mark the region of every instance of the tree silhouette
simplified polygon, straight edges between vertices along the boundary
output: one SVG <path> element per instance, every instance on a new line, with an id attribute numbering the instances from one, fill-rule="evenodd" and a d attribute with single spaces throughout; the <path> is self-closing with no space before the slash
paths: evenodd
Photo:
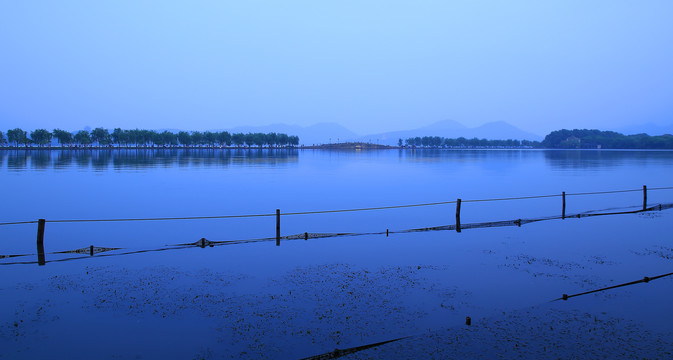
<path id="1" fill-rule="evenodd" d="M 61 146 L 74 144 L 87 145 L 94 143 L 100 146 L 107 146 L 114 144 L 121 146 L 176 146 L 181 145 L 186 147 L 195 145 L 213 147 L 217 145 L 221 147 L 233 145 L 240 146 L 244 144 L 251 146 L 282 146 L 298 144 L 299 138 L 280 133 L 250 133 L 246 134 L 238 133 L 231 134 L 227 131 L 213 132 L 208 131 L 202 132 L 195 131 L 191 133 L 184 131 L 176 133 L 168 131 L 157 132 L 153 130 L 138 129 L 126 130 L 117 127 L 110 133 L 106 128 L 97 128 L 91 131 L 81 130 L 74 134 L 60 129 L 55 129 L 51 132 L 44 129 L 38 129 L 30 133 L 32 138 L 28 138 L 26 131 L 18 128 L 6 131 L 6 139 L 0 131 L 0 144 L 10 143 L 16 146 L 23 144 L 27 146 L 32 143 L 42 146 L 49 143 L 54 137 Z"/>
<path id="2" fill-rule="evenodd" d="M 92 142 L 91 138 L 89 134 L 90 133 L 85 130 L 80 130 L 74 135 L 74 139 L 76 143 L 83 145 L 88 145 Z"/>
<path id="3" fill-rule="evenodd" d="M 32 142 L 40 146 L 44 146 L 50 142 L 52 138 L 52 134 L 48 131 L 44 129 L 37 129 L 31 132 L 31 136 Z"/>
<path id="4" fill-rule="evenodd" d="M 14 128 L 16 129 L 8 130 L 7 133 L 8 143 L 14 143 L 17 148 L 19 144 L 23 144 L 27 145 L 29 140 L 28 141 L 27 132 L 19 128 Z"/>
<path id="5" fill-rule="evenodd" d="M 108 145 L 112 142 L 111 137 L 107 129 L 101 128 L 94 128 L 96 129 L 92 130 L 90 136 L 92 141 L 98 144 L 99 145 Z"/>
<path id="6" fill-rule="evenodd" d="M 59 129 L 55 129 L 52 131 L 52 135 L 56 138 L 58 143 L 61 145 L 69 145 L 73 143 L 73 135 L 69 132 Z"/>

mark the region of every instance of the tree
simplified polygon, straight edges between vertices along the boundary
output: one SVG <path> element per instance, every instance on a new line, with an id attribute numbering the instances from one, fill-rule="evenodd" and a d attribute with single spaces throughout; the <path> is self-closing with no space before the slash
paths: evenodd
<path id="1" fill-rule="evenodd" d="M 265 144 L 266 143 L 270 146 L 275 146 L 278 142 L 278 134 L 274 133 L 276 132 L 272 132 L 268 134 L 266 134 Z"/>
<path id="2" fill-rule="evenodd" d="M 8 130 L 7 133 L 8 143 L 14 143 L 17 148 L 19 144 L 26 144 L 27 146 L 28 141 L 27 132 L 18 128 L 14 128 L 16 129 Z"/>
<path id="3" fill-rule="evenodd" d="M 252 136 L 252 140 L 254 145 L 256 145 L 261 148 L 266 142 L 267 144 L 266 134 L 262 133 L 253 133 Z"/>
<path id="4" fill-rule="evenodd" d="M 153 131 L 142 129 L 144 130 L 139 130 L 139 140 L 140 144 L 144 146 L 148 145 L 152 143 L 156 133 L 157 132 Z"/>
<path id="5" fill-rule="evenodd" d="M 115 128 L 112 133 L 111 136 L 112 142 L 117 144 L 119 145 L 123 144 L 127 145 L 129 140 L 128 131 L 124 130 L 120 128 Z"/>
<path id="6" fill-rule="evenodd" d="M 76 143 L 83 145 L 87 145 L 91 144 L 92 141 L 88 131 L 84 130 L 80 130 L 74 135 L 74 139 Z"/>
<path id="7" fill-rule="evenodd" d="M 217 141 L 221 147 L 222 146 L 227 145 L 227 146 L 231 145 L 231 135 L 230 133 L 226 131 L 221 131 L 223 132 L 218 132 L 216 135 Z"/>
<path id="8" fill-rule="evenodd" d="M 50 142 L 52 138 L 52 134 L 48 131 L 44 129 L 37 129 L 31 132 L 31 138 L 34 143 L 40 146 L 44 146 Z"/>
<path id="9" fill-rule="evenodd" d="M 247 146 L 250 147 L 254 144 L 254 137 L 253 133 L 248 133 L 244 135 L 244 141 Z"/>
<path id="10" fill-rule="evenodd" d="M 7 143 L 7 141 L 4 136 L 1 130 L 0 132 L 0 145 L 3 145 Z"/>
<path id="11" fill-rule="evenodd" d="M 241 133 L 235 133 L 233 134 L 232 135 L 232 143 L 237 146 L 240 146 L 244 144 L 245 140 L 245 135 Z"/>
<path id="12" fill-rule="evenodd" d="M 202 145 L 204 142 L 204 137 L 203 133 L 196 131 L 195 131 L 191 133 L 192 143 L 195 145 Z"/>
<path id="13" fill-rule="evenodd" d="M 288 135 L 284 133 L 281 133 L 277 135 L 278 140 L 277 140 L 279 145 L 284 146 L 288 145 L 289 141 L 289 139 Z"/>
<path id="14" fill-rule="evenodd" d="M 72 143 L 73 141 L 73 135 L 69 132 L 59 129 L 53 129 L 52 134 L 60 145 L 68 145 Z"/>
<path id="15" fill-rule="evenodd" d="M 217 141 L 217 137 L 215 133 L 208 131 L 207 131 L 203 133 L 203 142 L 207 145 L 212 147 Z"/>
<path id="16" fill-rule="evenodd" d="M 289 141 L 290 145 L 297 146 L 299 145 L 299 137 L 297 136 L 289 136 Z"/>
<path id="17" fill-rule="evenodd" d="M 177 138 L 181 145 L 185 147 L 186 147 L 192 144 L 192 140 L 191 136 L 188 132 L 182 131 L 181 131 L 177 134 Z"/>
<path id="18" fill-rule="evenodd" d="M 91 140 L 99 145 L 109 145 L 111 142 L 111 137 L 108 130 L 103 128 L 96 128 L 91 131 Z"/>
<path id="19" fill-rule="evenodd" d="M 161 140 L 161 144 L 164 145 L 174 146 L 178 144 L 178 140 L 177 135 L 171 132 L 167 131 L 163 131 L 160 135 Z"/>
<path id="20" fill-rule="evenodd" d="M 125 131 L 126 132 L 128 137 L 128 141 L 130 144 L 134 144 L 136 147 L 140 145 L 141 139 L 141 131 L 138 129 L 134 129 Z"/>

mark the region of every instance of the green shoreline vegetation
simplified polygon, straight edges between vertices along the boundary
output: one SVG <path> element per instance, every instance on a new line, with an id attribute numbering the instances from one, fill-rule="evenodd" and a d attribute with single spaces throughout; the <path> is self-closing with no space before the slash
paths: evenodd
<path id="1" fill-rule="evenodd" d="M 586 129 L 578 130 L 579 129 L 569 130 L 564 129 L 551 132 L 541 143 L 542 148 L 575 149 L 673 149 L 673 135 L 668 134 L 657 136 L 651 136 L 647 134 L 642 134 L 626 135 L 616 132 L 611 131 L 589 130 Z"/>
<path id="2" fill-rule="evenodd" d="M 540 147 L 540 142 L 525 140 L 515 140 L 511 139 L 505 140 L 491 140 L 474 138 L 468 139 L 463 137 L 455 138 L 447 138 L 436 136 L 426 136 L 420 137 L 409 138 L 405 140 L 405 146 L 415 148 L 421 147 L 422 148 L 535 148 Z M 400 138 L 397 146 L 401 146 L 402 142 Z"/>
<path id="3" fill-rule="evenodd" d="M 293 147 L 299 145 L 299 137 L 280 133 L 230 133 L 226 131 L 214 132 L 207 131 L 203 132 L 196 131 L 190 132 L 181 131 L 177 133 L 167 131 L 159 132 L 152 130 L 142 130 L 138 129 L 128 130 L 117 128 L 110 133 L 106 128 L 96 128 L 91 131 L 81 130 L 74 133 L 55 128 L 52 133 L 45 129 L 38 129 L 31 132 L 29 137 L 27 131 L 18 128 L 7 131 L 7 139 L 0 130 L 0 147 L 6 144 L 13 145 L 17 148 L 22 146 L 27 148 L 35 145 L 39 148 L 51 148 L 52 139 L 56 140 L 61 148 L 130 148 L 163 147 L 229 147 L 233 146 L 282 147 Z"/>
<path id="4" fill-rule="evenodd" d="M 626 135 L 611 131 L 579 129 L 570 130 L 562 129 L 549 133 L 542 142 L 523 140 L 491 140 L 474 138 L 470 139 L 462 138 L 446 138 L 435 136 L 416 137 L 406 139 L 405 143 L 406 147 L 437 148 L 527 148 L 550 149 L 673 149 L 673 135 L 668 134 L 659 136 L 652 136 L 645 134 Z M 402 138 L 397 144 L 402 147 Z"/>
<path id="5" fill-rule="evenodd" d="M 176 133 L 167 131 L 159 132 L 152 130 L 124 130 L 117 128 L 110 133 L 107 129 L 101 128 L 71 132 L 55 128 L 51 133 L 45 129 L 38 129 L 31 132 L 29 137 L 27 132 L 19 128 L 7 130 L 6 135 L 0 130 L 0 148 L 60 149 L 83 148 L 87 149 L 104 148 L 200 148 L 281 147 L 299 147 L 299 137 L 280 133 L 230 133 L 226 131 L 215 132 L 183 131 Z M 415 137 L 404 140 L 399 139 L 397 146 L 392 146 L 355 142 L 309 146 L 302 146 L 302 148 L 337 149 L 376 149 L 409 148 L 457 149 L 469 148 L 486 149 L 490 148 L 513 149 L 673 149 L 673 135 L 668 134 L 657 136 L 644 134 L 626 135 L 611 131 L 579 129 L 569 130 L 563 129 L 549 133 L 542 142 L 526 140 L 491 140 L 474 138 L 468 139 L 463 137 L 449 138 L 434 136 Z M 53 138 L 58 143 L 57 147 L 52 146 Z"/>

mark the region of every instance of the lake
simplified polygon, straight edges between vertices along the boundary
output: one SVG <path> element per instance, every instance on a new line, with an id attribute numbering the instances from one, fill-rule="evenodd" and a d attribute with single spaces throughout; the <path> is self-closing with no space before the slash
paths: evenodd
<path id="1" fill-rule="evenodd" d="M 37 266 L 35 223 L 0 226 L 0 293 L 2 358 L 66 357 L 71 358 L 299 358 L 404 337 L 396 342 L 353 353 L 347 358 L 491 357 L 498 353 L 531 357 L 594 357 L 638 352 L 638 356 L 663 359 L 673 352 L 673 314 L 667 309 L 673 296 L 672 277 L 557 301 L 562 294 L 574 294 L 672 272 L 673 210 L 549 220 L 508 226 L 453 230 L 456 219 L 456 199 L 461 199 L 461 224 L 561 216 L 562 192 L 566 192 L 566 214 L 637 211 L 643 207 L 643 186 L 647 185 L 647 206 L 673 203 L 673 167 L 673 151 L 476 150 L 418 150 L 336 151 L 288 149 L 192 150 L 144 150 L 0 151 L 0 177 L 3 189 L 0 223 L 47 220 L 44 238 L 46 265 Z M 54 221 L 229 216 L 236 215 L 264 216 L 207 219 L 105 222 L 58 222 Z M 373 210 L 284 215 L 290 213 L 385 207 L 430 203 L 442 204 Z M 281 245 L 276 247 L 276 208 L 281 211 Z M 539 196 L 547 197 L 494 201 L 477 200 Z M 189 246 L 203 238 L 215 246 Z M 620 190 L 634 191 L 591 195 L 576 194 Z M 434 227 L 434 231 L 407 231 Z M 464 325 L 468 315 L 473 325 Z"/>

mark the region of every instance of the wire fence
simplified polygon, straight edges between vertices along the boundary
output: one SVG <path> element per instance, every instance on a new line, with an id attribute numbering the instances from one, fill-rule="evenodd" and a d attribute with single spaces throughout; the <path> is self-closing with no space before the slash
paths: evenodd
<path id="1" fill-rule="evenodd" d="M 281 213 L 280 209 L 276 209 L 276 213 L 183 217 L 131 218 L 101 219 L 56 219 L 52 220 L 40 219 L 36 221 L 20 221 L 0 223 L 0 226 L 33 224 L 37 223 L 37 264 L 42 265 L 46 264 L 46 253 L 44 249 L 44 237 L 46 223 L 85 223 L 98 222 L 163 221 L 218 219 L 265 217 L 276 216 L 276 236 L 272 237 L 218 241 L 212 241 L 204 238 L 194 243 L 170 245 L 160 250 L 193 246 L 209 246 L 237 244 L 270 241 L 274 240 L 279 247 L 281 240 L 289 240 L 351 236 L 392 234 L 431 231 L 454 230 L 459 233 L 464 229 L 471 229 L 508 226 L 520 226 L 530 223 L 548 220 L 594 216 L 634 213 L 645 211 L 662 210 L 672 208 L 672 204 L 659 204 L 648 208 L 647 199 L 648 188 L 644 185 L 642 189 L 634 189 L 607 191 L 557 194 L 483 199 L 472 199 L 436 202 L 360 208 L 343 209 Z M 281 216 L 305 215 L 369 211 L 431 206 L 441 205 L 456 204 L 456 220 L 455 224 L 430 227 L 370 232 L 308 233 L 308 232 L 292 235 L 281 236 Z M 461 224 L 461 202 L 472 202 L 507 201 L 546 198 L 563 197 L 561 215 L 521 219 Z M 591 211 L 574 214 L 566 215 L 566 196 L 583 196 L 635 192 L 643 192 L 643 205 L 634 210 L 605 212 L 605 211 Z M 48 254 L 58 254 L 71 253 L 92 255 L 122 248 L 96 247 L 92 245 L 87 248 L 56 252 Z M 0 255 L 0 259 L 32 255 L 36 254 L 11 254 L 9 255 Z M 649 188 L 649 191 L 671 190 L 673 187 Z M 1 262 L 0 265 L 9 265 L 14 263 Z M 146 249 L 141 252 L 154 251 L 151 249 Z M 125 254 L 139 252 L 133 251 Z"/>
<path id="2" fill-rule="evenodd" d="M 673 187 L 666 187 L 648 188 L 645 186 L 640 189 L 636 189 L 605 191 L 573 193 L 567 193 L 540 195 L 499 198 L 481 199 L 459 199 L 450 201 L 384 206 L 342 209 L 293 212 L 281 213 L 280 215 L 285 216 L 338 213 L 368 211 L 421 207 L 462 203 L 487 202 L 538 199 L 556 197 L 581 196 L 611 194 L 633 192 L 643 192 L 645 199 L 648 191 L 673 190 Z M 202 216 L 164 217 L 146 218 L 124 218 L 102 219 L 45 219 L 45 223 L 67 223 L 90 222 L 120 222 L 143 221 L 166 221 L 220 219 L 238 218 L 270 217 L 279 215 L 277 213 L 250 214 L 228 215 Z M 0 226 L 38 223 L 39 219 L 30 221 L 2 222 Z"/>
<path id="3" fill-rule="evenodd" d="M 213 240 L 202 238 L 195 242 L 174 244 L 157 248 L 135 249 L 130 249 L 118 247 L 97 247 L 93 245 L 86 247 L 63 251 L 45 252 L 44 247 L 39 244 L 37 253 L 8 254 L 0 255 L 0 259 L 5 259 L 37 255 L 37 261 L 26 261 L 0 262 L 0 265 L 36 264 L 43 265 L 47 262 L 58 262 L 87 259 L 93 257 L 112 257 L 143 253 L 155 252 L 171 250 L 178 250 L 197 247 L 203 248 L 210 247 L 268 242 L 276 241 L 277 246 L 280 240 L 284 241 L 318 239 L 363 236 L 389 236 L 393 234 L 402 234 L 439 231 L 459 231 L 458 224 L 450 224 L 430 227 L 391 230 L 367 232 L 347 232 L 321 233 L 307 232 L 277 237 L 270 237 L 224 240 Z M 590 217 L 632 214 L 655 211 L 663 211 L 673 208 L 673 203 L 664 203 L 651 206 L 645 209 L 627 209 L 620 211 L 589 210 L 581 213 L 569 214 L 565 217 L 559 216 L 551 216 L 473 223 L 460 224 L 461 230 L 503 227 L 520 227 L 528 224 L 545 221 L 565 219 L 578 219 Z M 45 255 L 66 255 L 71 254 L 78 256 L 50 260 L 46 261 Z"/>

